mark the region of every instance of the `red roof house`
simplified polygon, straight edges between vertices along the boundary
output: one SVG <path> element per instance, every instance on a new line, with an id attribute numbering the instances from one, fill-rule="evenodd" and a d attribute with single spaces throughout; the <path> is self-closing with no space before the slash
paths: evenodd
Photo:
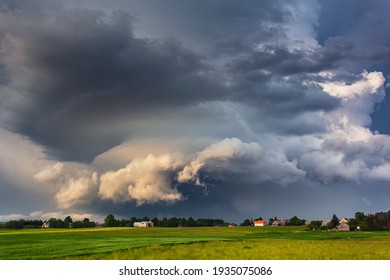
<path id="1" fill-rule="evenodd" d="M 267 222 L 265 221 L 267 220 L 254 220 L 254 226 L 265 226 Z"/>

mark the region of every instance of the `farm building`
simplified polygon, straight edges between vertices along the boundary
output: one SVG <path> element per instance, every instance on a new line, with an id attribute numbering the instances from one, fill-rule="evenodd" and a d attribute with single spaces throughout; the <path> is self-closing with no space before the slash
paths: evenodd
<path id="1" fill-rule="evenodd" d="M 267 222 L 264 220 L 254 220 L 254 226 L 265 226 Z"/>
<path id="2" fill-rule="evenodd" d="M 134 222 L 133 226 L 136 227 L 154 227 L 154 223 L 151 221 L 142 221 L 140 222 Z"/>
<path id="3" fill-rule="evenodd" d="M 286 224 L 286 220 L 276 220 L 274 221 L 273 221 L 271 225 L 274 226 L 285 226 Z"/>
<path id="4" fill-rule="evenodd" d="M 345 218 L 341 218 L 339 221 L 339 225 L 336 227 L 337 231 L 350 231 L 350 228 L 348 224 L 348 220 Z"/>

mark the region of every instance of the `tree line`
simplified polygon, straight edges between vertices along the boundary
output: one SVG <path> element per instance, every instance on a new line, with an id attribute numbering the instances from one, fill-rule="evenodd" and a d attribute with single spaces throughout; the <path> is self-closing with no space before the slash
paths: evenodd
<path id="1" fill-rule="evenodd" d="M 132 217 L 129 219 L 123 219 L 117 220 L 113 214 L 109 214 L 104 221 L 104 226 L 111 227 L 133 227 L 135 222 L 148 221 L 152 221 L 155 227 L 177 227 L 181 226 L 186 227 L 200 227 L 221 226 L 225 226 L 229 224 L 222 219 L 210 219 L 200 218 L 195 220 L 192 217 L 188 218 L 180 218 L 176 217 L 164 218 L 161 219 L 157 218 L 150 219 L 150 218 L 146 216 L 142 218 Z"/>
<path id="2" fill-rule="evenodd" d="M 364 214 L 364 212 L 356 212 L 353 218 L 348 218 L 348 224 L 351 231 L 357 230 L 370 231 L 386 231 L 390 230 L 390 210 L 387 212 L 380 212 L 373 214 Z M 322 221 L 311 221 L 307 228 L 313 230 L 328 230 L 336 228 L 339 222 L 339 218 L 334 214 L 329 222 L 324 224 Z"/>
<path id="3" fill-rule="evenodd" d="M 82 221 L 73 221 L 72 216 L 67 216 L 64 220 L 55 218 L 51 218 L 47 221 L 37 220 L 26 220 L 22 219 L 16 220 L 11 220 L 3 224 L 4 228 L 11 229 L 22 229 L 37 228 L 41 228 L 46 222 L 49 228 L 79 228 L 96 227 L 96 223 L 92 221 L 85 217 Z"/>
<path id="4" fill-rule="evenodd" d="M 146 216 L 141 218 L 133 217 L 129 219 L 116 219 L 112 213 L 105 217 L 103 226 L 108 227 L 133 227 L 135 222 L 148 221 L 152 221 L 155 227 L 201 227 L 224 226 L 232 224 L 227 222 L 222 219 L 217 219 L 201 218 L 195 219 L 191 217 L 187 218 L 169 217 L 171 218 L 156 218 L 150 219 Z M 37 220 L 27 220 L 21 219 L 17 220 L 13 220 L 0 224 L 0 227 L 11 229 L 41 228 L 46 222 L 50 228 L 85 228 L 96 227 L 97 223 L 86 218 L 81 221 L 73 221 L 70 215 L 63 219 L 51 218 L 47 221 Z M 348 224 L 351 230 L 377 231 L 390 230 L 390 210 L 387 212 L 380 212 L 373 214 L 366 214 L 362 212 L 356 212 L 353 218 L 348 219 Z M 309 230 L 328 230 L 336 228 L 339 223 L 339 218 L 334 214 L 328 223 L 318 220 L 311 221 L 307 226 Z M 284 226 L 300 226 L 305 224 L 306 220 L 294 216 L 288 220 L 284 220 Z M 253 219 L 245 219 L 239 226 L 254 226 Z M 277 217 L 268 219 L 268 225 L 272 225 L 273 221 L 278 221 Z M 257 220 L 264 220 L 260 216 Z"/>

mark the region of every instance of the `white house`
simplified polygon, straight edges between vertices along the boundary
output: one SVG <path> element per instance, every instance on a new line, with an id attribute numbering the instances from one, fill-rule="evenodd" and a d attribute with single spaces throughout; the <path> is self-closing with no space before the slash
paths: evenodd
<path id="1" fill-rule="evenodd" d="M 140 222 L 134 222 L 133 226 L 136 227 L 154 227 L 154 223 L 151 221 L 142 221 Z"/>

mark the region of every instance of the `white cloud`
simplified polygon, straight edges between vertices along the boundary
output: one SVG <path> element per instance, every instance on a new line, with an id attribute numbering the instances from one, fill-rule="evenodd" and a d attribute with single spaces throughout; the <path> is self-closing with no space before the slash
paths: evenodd
<path id="1" fill-rule="evenodd" d="M 196 180 L 198 185 L 199 183 L 200 185 L 197 175 L 200 169 L 210 160 L 217 159 L 215 160 L 226 161 L 237 158 L 255 158 L 259 156 L 262 152 L 262 148 L 256 143 L 244 143 L 235 137 L 231 139 L 225 139 L 215 144 L 213 144 L 197 154 L 196 158 L 188 165 L 178 174 L 178 178 L 179 182 L 183 182 L 192 180 Z"/>
<path id="2" fill-rule="evenodd" d="M 288 184 L 296 181 L 304 177 L 305 172 L 296 167 L 297 161 L 288 161 L 284 155 L 266 154 L 258 143 L 244 143 L 240 140 L 236 138 L 228 138 L 211 145 L 197 154 L 195 158 L 178 173 L 178 182 L 184 182 L 193 181 L 197 185 L 205 186 L 205 183 L 201 181 L 199 174 L 202 169 L 209 176 L 221 173 L 228 173 L 238 175 L 242 181 L 264 181 L 271 180 L 281 184 Z M 224 176 L 217 176 L 220 178 Z"/>
<path id="3" fill-rule="evenodd" d="M 322 113 L 322 116 L 327 124 L 328 130 L 322 137 L 326 139 L 339 138 L 347 139 L 349 141 L 357 141 L 369 139 L 374 134 L 367 128 L 371 123 L 371 119 L 370 114 L 373 112 L 374 104 L 382 101 L 384 97 L 384 87 L 385 80 L 382 72 L 369 72 L 365 71 L 360 75 L 360 79 L 348 86 L 345 82 L 335 81 L 330 81 L 318 84 L 322 87 L 324 92 L 341 100 L 341 106 L 335 110 L 327 113 Z"/>
<path id="4" fill-rule="evenodd" d="M 87 165 L 75 163 L 69 163 L 57 162 L 48 165 L 34 175 L 34 179 L 40 184 L 47 186 L 53 191 L 56 192 L 54 198 L 59 208 L 66 209 L 78 204 L 84 204 L 92 201 L 96 198 L 97 182 L 97 172 L 91 171 L 91 167 Z"/>
<path id="5" fill-rule="evenodd" d="M 318 83 L 323 89 L 326 92 L 330 95 L 347 100 L 351 98 L 355 98 L 363 95 L 372 94 L 378 94 L 378 91 L 383 87 L 385 80 L 383 73 L 379 72 L 370 72 L 364 71 L 361 75 L 361 79 L 358 81 L 349 85 L 344 82 L 338 82 L 340 81 L 332 82 Z"/>
<path id="6" fill-rule="evenodd" d="M 91 189 L 95 189 L 97 185 L 97 173 L 93 172 L 90 176 L 86 176 L 77 178 L 70 178 L 67 185 L 59 190 L 55 197 L 59 207 L 67 209 L 76 204 L 81 203 L 85 203 L 91 200 L 91 196 L 95 195 L 91 191 Z"/>
<path id="7" fill-rule="evenodd" d="M 377 180 L 388 181 L 390 181 L 390 162 L 387 162 L 383 164 L 375 167 L 371 169 L 369 176 L 370 177 Z"/>
<path id="8" fill-rule="evenodd" d="M 149 155 L 144 158 L 136 159 L 132 161 L 124 168 L 114 171 L 110 171 L 103 174 L 100 179 L 100 183 L 99 194 L 101 198 L 117 201 L 122 201 L 131 200 L 135 201 L 137 205 L 141 205 L 145 203 L 153 203 L 161 201 L 169 203 L 175 202 L 184 199 L 180 192 L 173 186 L 172 179 L 173 174 L 184 164 L 181 158 L 178 154 L 166 154 L 161 156 Z"/>
<path id="9" fill-rule="evenodd" d="M 324 151 L 318 150 L 316 151 L 308 152 L 301 157 L 299 163 L 299 167 L 307 171 L 309 178 L 310 178 L 323 182 L 321 183 L 329 184 L 341 181 L 353 181 L 358 182 L 368 171 L 366 165 L 363 161 L 359 159 L 349 162 L 343 161 L 344 154 L 332 151 Z"/>

